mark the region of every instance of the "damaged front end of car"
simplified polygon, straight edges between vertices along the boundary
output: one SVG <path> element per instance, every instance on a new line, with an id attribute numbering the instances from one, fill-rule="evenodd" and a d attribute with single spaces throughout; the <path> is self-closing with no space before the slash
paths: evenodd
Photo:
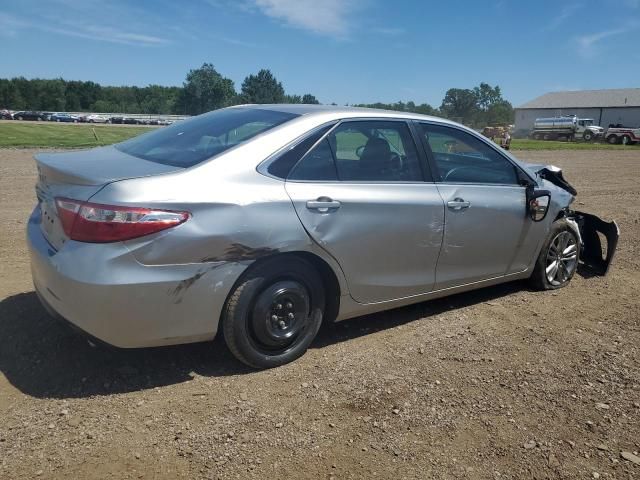
<path id="1" fill-rule="evenodd" d="M 602 276 L 606 275 L 609 269 L 616 250 L 620 234 L 618 225 L 615 221 L 607 222 L 595 215 L 589 213 L 572 210 L 568 205 L 563 211 L 564 218 L 572 225 L 579 237 L 581 246 L 580 262 L 591 274 Z M 546 166 L 536 171 L 537 176 L 566 191 L 574 197 L 577 193 L 576 189 L 568 183 L 564 177 L 560 168 L 553 166 Z"/>

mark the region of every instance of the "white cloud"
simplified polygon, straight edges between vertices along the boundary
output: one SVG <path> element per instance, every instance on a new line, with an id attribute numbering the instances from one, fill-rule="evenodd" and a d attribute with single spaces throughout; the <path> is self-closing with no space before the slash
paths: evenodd
<path id="1" fill-rule="evenodd" d="M 397 36 L 402 35 L 407 32 L 404 28 L 398 27 L 380 27 L 372 29 L 376 33 L 378 33 L 384 35 L 393 36 Z"/>
<path id="2" fill-rule="evenodd" d="M 640 22 L 631 21 L 619 27 L 579 36 L 575 38 L 578 46 L 578 53 L 584 57 L 589 58 L 593 57 L 600 52 L 600 44 L 605 40 L 609 38 L 625 34 L 637 29 L 640 28 Z"/>
<path id="3" fill-rule="evenodd" d="M 253 0 L 258 9 L 268 16 L 282 21 L 291 26 L 303 29 L 319 34 L 341 38 L 347 37 L 352 27 L 350 16 L 357 10 L 360 2 L 356 0 Z"/>
<path id="4" fill-rule="evenodd" d="M 135 46 L 157 46 L 169 43 L 166 39 L 141 33 L 124 31 L 109 27 L 93 25 L 85 25 L 73 27 L 60 26 L 34 25 L 35 27 L 48 32 L 75 37 L 98 41 Z"/>
<path id="5" fill-rule="evenodd" d="M 618 28 L 599 32 L 587 35 L 580 36 L 577 38 L 579 46 L 584 49 L 589 49 L 593 47 L 598 43 L 603 40 L 609 37 L 619 35 L 625 33 L 629 29 L 622 28 Z"/>
<path id="6" fill-rule="evenodd" d="M 14 36 L 22 29 L 28 26 L 28 22 L 26 22 L 11 15 L 4 13 L 0 12 L 0 35 L 5 36 Z"/>
<path id="7" fill-rule="evenodd" d="M 6 14 L 0 12 L 0 35 L 13 36 L 20 34 L 26 30 L 36 30 L 49 33 L 97 41 L 135 46 L 158 46 L 170 43 L 168 39 L 147 33 L 148 28 L 144 25 L 139 25 L 138 20 L 141 16 L 140 12 L 127 6 L 121 7 L 111 4 L 102 5 L 94 0 L 55 0 L 50 4 L 37 8 L 33 8 L 33 4 L 26 3 L 25 13 L 20 16 Z"/>
<path id="8" fill-rule="evenodd" d="M 552 17 L 547 27 L 548 30 L 552 30 L 558 28 L 562 24 L 581 8 L 585 5 L 581 3 L 574 3 L 566 5 L 560 10 L 558 14 Z"/>

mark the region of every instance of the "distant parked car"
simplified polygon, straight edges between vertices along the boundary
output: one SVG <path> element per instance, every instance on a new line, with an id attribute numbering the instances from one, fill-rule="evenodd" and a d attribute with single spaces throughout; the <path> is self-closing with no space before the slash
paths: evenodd
<path id="1" fill-rule="evenodd" d="M 47 112 L 31 111 L 19 111 L 14 113 L 13 118 L 16 120 L 21 120 L 40 121 L 45 120 L 48 114 Z"/>
<path id="2" fill-rule="evenodd" d="M 91 114 L 84 117 L 84 122 L 89 123 L 110 123 L 110 118 L 103 115 L 95 114 Z"/>
<path id="3" fill-rule="evenodd" d="M 109 118 L 109 123 L 116 124 L 122 124 L 124 119 L 125 118 L 118 116 L 114 116 Z"/>
<path id="4" fill-rule="evenodd" d="M 4 110 L 0 110 L 0 119 L 7 120 L 11 120 L 13 119 L 13 115 L 9 110 L 3 109 Z"/>
<path id="5" fill-rule="evenodd" d="M 127 124 L 131 124 L 135 125 L 142 124 L 143 122 L 135 118 L 129 117 L 125 117 L 122 123 Z"/>
<path id="6" fill-rule="evenodd" d="M 59 122 L 76 123 L 79 121 L 79 117 L 77 116 L 66 113 L 54 113 L 50 115 L 49 120 L 52 121 Z"/>

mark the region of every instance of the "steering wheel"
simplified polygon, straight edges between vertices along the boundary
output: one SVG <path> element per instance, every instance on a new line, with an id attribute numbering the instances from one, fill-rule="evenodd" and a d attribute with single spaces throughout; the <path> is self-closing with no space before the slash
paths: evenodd
<path id="1" fill-rule="evenodd" d="M 355 151 L 356 156 L 360 159 L 364 151 L 365 147 L 365 145 L 362 145 L 358 147 L 357 148 Z"/>
<path id="2" fill-rule="evenodd" d="M 445 181 L 449 180 L 449 178 L 457 172 L 459 172 L 470 168 L 468 167 L 456 167 L 446 172 L 448 173 L 444 176 L 443 181 Z"/>

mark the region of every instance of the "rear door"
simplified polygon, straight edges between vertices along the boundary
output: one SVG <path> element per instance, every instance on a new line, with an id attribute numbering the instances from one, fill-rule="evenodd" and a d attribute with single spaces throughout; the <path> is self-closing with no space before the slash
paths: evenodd
<path id="1" fill-rule="evenodd" d="M 442 240 L 444 213 L 444 206 L 436 186 L 425 173 L 424 165 L 407 123 L 403 121 L 344 121 L 318 142 L 293 168 L 286 182 L 286 189 L 294 204 L 297 214 L 308 233 L 316 242 L 339 262 L 347 279 L 351 294 L 356 301 L 363 303 L 379 302 L 429 292 L 434 286 L 436 264 Z"/>
<path id="2" fill-rule="evenodd" d="M 528 234 L 533 224 L 526 214 L 526 190 L 522 180 L 524 174 L 500 152 L 480 139 L 458 128 L 439 124 L 419 123 L 417 126 L 429 154 L 432 172 L 445 204 L 445 232 L 436 275 L 436 289 L 442 289 L 497 277 L 526 270 L 537 245 L 537 236 Z"/>

